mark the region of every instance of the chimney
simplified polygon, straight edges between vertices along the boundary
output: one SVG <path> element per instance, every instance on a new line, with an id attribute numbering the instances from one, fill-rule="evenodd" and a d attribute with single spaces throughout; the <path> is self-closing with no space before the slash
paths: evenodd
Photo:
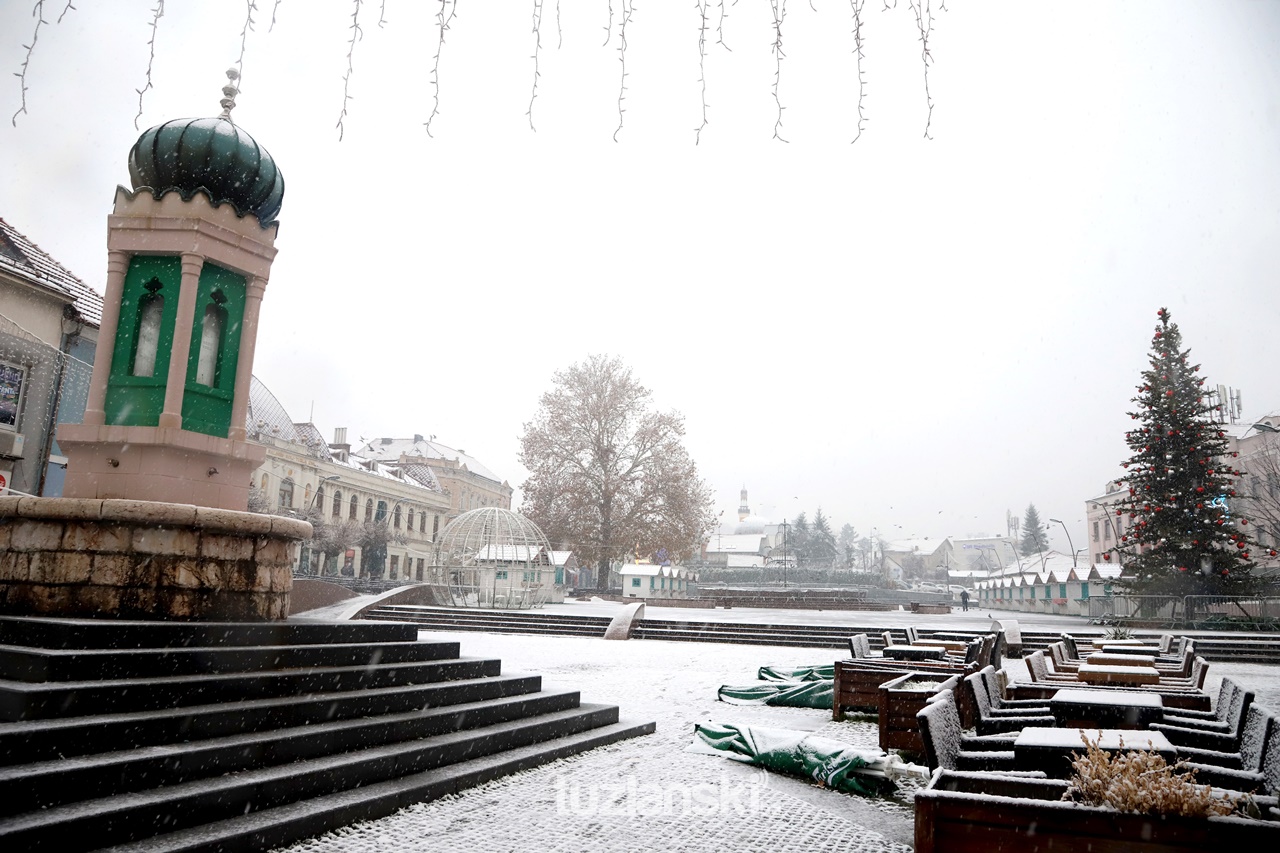
<path id="1" fill-rule="evenodd" d="M 420 434 L 415 434 L 413 439 L 415 444 L 423 442 L 423 436 Z"/>
<path id="2" fill-rule="evenodd" d="M 340 445 L 347 444 L 347 428 L 343 427 L 341 428 L 335 428 L 335 432 L 334 445 Z"/>

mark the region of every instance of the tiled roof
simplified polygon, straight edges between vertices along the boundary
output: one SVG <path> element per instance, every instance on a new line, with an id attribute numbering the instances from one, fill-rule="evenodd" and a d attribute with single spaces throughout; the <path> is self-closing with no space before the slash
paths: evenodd
<path id="1" fill-rule="evenodd" d="M 103 297 L 42 250 L 37 245 L 0 218 L 0 269 L 20 278 L 51 288 L 70 297 L 77 312 L 94 327 L 100 326 L 102 317 Z"/>
<path id="2" fill-rule="evenodd" d="M 422 457 L 428 460 L 435 459 L 454 461 L 466 466 L 468 471 L 500 484 L 504 482 L 503 478 L 492 472 L 476 459 L 463 452 L 431 440 L 414 438 L 410 439 L 377 438 L 367 442 L 359 451 L 362 456 L 388 461 L 397 461 L 401 455 Z"/>
<path id="3" fill-rule="evenodd" d="M 403 472 L 406 476 L 421 485 L 436 492 L 443 493 L 444 491 L 434 474 L 427 465 L 416 463 L 403 465 Z"/>

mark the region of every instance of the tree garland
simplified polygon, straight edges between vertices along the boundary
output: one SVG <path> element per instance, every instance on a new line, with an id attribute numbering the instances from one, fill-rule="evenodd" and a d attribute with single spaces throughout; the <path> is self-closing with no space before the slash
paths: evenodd
<path id="1" fill-rule="evenodd" d="M 1126 589 L 1142 594 L 1246 594 L 1253 589 L 1251 550 L 1259 545 L 1248 533 L 1248 520 L 1233 513 L 1236 481 L 1245 474 L 1231 465 L 1225 430 L 1210 417 L 1214 409 L 1205 398 L 1199 364 L 1190 364 L 1177 325 L 1170 322 L 1170 312 L 1161 307 L 1152 341 L 1148 369 L 1143 371 L 1131 418 L 1142 423 L 1124 434 L 1132 454 L 1122 465 L 1127 475 L 1116 484 L 1127 492 L 1114 511 L 1118 517 L 1128 516 L 1130 526 L 1104 557 L 1109 561 L 1113 553 L 1124 557 Z"/>

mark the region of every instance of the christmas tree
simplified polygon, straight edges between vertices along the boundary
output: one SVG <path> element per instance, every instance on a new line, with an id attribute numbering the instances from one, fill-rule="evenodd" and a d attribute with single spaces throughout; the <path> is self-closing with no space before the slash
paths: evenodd
<path id="1" fill-rule="evenodd" d="M 1143 372 L 1131 417 L 1140 424 L 1124 434 L 1132 455 L 1122 464 L 1127 473 L 1119 485 L 1129 493 L 1114 510 L 1118 516 L 1128 516 L 1128 527 L 1113 552 L 1123 557 L 1124 573 L 1121 583 L 1129 593 L 1180 595 L 1207 594 L 1246 594 L 1252 590 L 1250 550 L 1259 546 L 1248 534 L 1248 520 L 1235 514 L 1235 482 L 1243 473 L 1232 466 L 1224 430 L 1210 417 L 1214 411 L 1201 390 L 1205 380 L 1199 375 L 1200 365 L 1190 365 L 1177 325 L 1170 322 L 1170 313 L 1162 307 L 1151 344 L 1150 367 Z"/>
<path id="2" fill-rule="evenodd" d="M 1029 504 L 1022 524 L 1023 534 L 1020 546 L 1022 556 L 1031 556 L 1042 553 L 1048 549 L 1048 539 L 1046 531 L 1034 504 Z"/>

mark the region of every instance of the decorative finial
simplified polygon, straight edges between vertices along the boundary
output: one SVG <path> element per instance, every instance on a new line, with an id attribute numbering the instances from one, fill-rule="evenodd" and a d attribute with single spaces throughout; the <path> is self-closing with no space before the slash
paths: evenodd
<path id="1" fill-rule="evenodd" d="M 230 121 L 230 112 L 235 106 L 235 96 L 240 92 L 235 82 L 239 79 L 240 75 L 237 69 L 231 68 L 227 70 L 226 75 L 229 81 L 222 89 L 224 97 L 221 99 L 220 103 L 223 108 L 220 118 Z"/>

